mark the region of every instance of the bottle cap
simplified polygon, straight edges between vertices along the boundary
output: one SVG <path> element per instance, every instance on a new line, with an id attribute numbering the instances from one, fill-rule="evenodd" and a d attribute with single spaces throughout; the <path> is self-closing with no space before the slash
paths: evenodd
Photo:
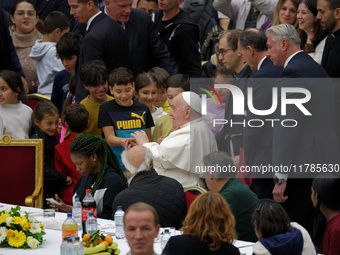
<path id="1" fill-rule="evenodd" d="M 67 217 L 72 217 L 72 213 L 67 213 Z"/>
<path id="2" fill-rule="evenodd" d="M 75 198 L 76 201 L 80 199 L 78 195 L 76 195 Z"/>
<path id="3" fill-rule="evenodd" d="M 79 237 L 75 237 L 75 241 L 79 241 L 81 239 Z"/>
<path id="4" fill-rule="evenodd" d="M 122 210 L 122 206 L 118 205 L 117 208 L 117 210 Z"/>
<path id="5" fill-rule="evenodd" d="M 93 216 L 93 212 L 89 212 L 89 216 Z"/>
<path id="6" fill-rule="evenodd" d="M 72 239 L 68 239 L 68 243 L 71 243 L 72 241 Z"/>
<path id="7" fill-rule="evenodd" d="M 86 189 L 86 193 L 91 193 L 91 189 Z"/>
<path id="8" fill-rule="evenodd" d="M 168 233 L 169 235 L 169 229 L 165 229 L 165 233 Z"/>
<path id="9" fill-rule="evenodd" d="M 68 237 L 64 237 L 64 239 L 63 240 L 67 242 L 68 241 Z"/>

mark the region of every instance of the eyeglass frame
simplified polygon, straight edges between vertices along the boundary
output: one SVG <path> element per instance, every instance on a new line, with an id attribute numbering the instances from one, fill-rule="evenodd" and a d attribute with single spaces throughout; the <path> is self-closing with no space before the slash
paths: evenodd
<path id="1" fill-rule="evenodd" d="M 37 16 L 37 12 L 34 10 L 25 11 L 23 10 L 16 10 L 14 13 L 14 15 L 16 15 L 20 17 L 24 17 L 26 14 L 28 17 L 32 17 Z"/>
<path id="2" fill-rule="evenodd" d="M 218 49 L 218 53 L 222 56 L 220 57 L 224 57 L 224 54 L 229 51 L 231 50 L 235 50 L 238 48 L 231 48 L 229 49 Z"/>

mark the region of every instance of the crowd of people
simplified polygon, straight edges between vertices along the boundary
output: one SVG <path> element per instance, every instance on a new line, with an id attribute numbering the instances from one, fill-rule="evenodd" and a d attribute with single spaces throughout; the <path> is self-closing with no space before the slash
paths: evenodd
<path id="1" fill-rule="evenodd" d="M 132 254 L 154 254 L 153 241 L 161 227 L 174 227 L 183 231 L 183 235 L 170 238 L 162 254 L 240 254 L 232 242 L 237 239 L 254 242 L 253 254 L 340 254 L 340 195 L 338 174 L 340 163 L 340 87 L 337 79 L 340 75 L 340 0 L 205 0 L 198 3 L 191 0 L 103 0 L 1 0 L 0 9 L 0 138 L 7 133 L 14 139 L 44 139 L 44 198 L 55 198 L 61 205 L 44 203 L 44 207 L 52 207 L 59 211 L 71 212 L 75 195 L 82 200 L 88 188 L 96 200 L 98 217 L 112 219 L 118 205 L 125 210 L 125 232 Z M 205 188 L 208 192 L 198 195 L 188 191 L 194 186 Z M 44 95 L 45 101 L 27 99 L 26 94 Z M 142 248 L 134 243 L 140 239 L 144 239 Z M 237 171 L 217 171 L 222 168 Z M 240 171 L 253 168 L 259 171 Z M 189 202 L 189 196 L 196 198 Z"/>

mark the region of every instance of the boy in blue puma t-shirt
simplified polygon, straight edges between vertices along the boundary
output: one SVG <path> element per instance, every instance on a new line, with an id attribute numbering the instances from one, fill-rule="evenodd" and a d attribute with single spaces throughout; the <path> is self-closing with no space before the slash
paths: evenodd
<path id="1" fill-rule="evenodd" d="M 133 100 L 132 101 L 134 90 L 133 73 L 128 68 L 122 67 L 113 70 L 109 76 L 109 88 L 112 95 L 116 99 L 102 104 L 100 107 L 98 119 L 98 128 L 102 128 L 105 137 L 118 159 L 122 169 L 126 172 L 126 169 L 121 161 L 121 154 L 124 149 L 121 145 L 122 140 L 129 138 L 133 139 L 131 136 L 132 132 L 144 130 L 145 131 L 150 141 L 152 141 L 151 134 L 151 129 L 154 125 L 151 113 L 146 105 Z"/>

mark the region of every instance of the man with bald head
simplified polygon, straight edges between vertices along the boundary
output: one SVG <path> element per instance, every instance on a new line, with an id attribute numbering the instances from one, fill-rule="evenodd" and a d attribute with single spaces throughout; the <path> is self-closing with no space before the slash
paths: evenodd
<path id="1" fill-rule="evenodd" d="M 122 161 L 127 170 L 131 172 L 132 176 L 129 180 L 129 187 L 118 194 L 113 203 L 113 217 L 118 205 L 122 206 L 123 210 L 127 209 L 130 205 L 139 202 L 144 202 L 154 207 L 158 212 L 160 224 L 164 227 L 170 227 L 180 228 L 182 225 L 182 221 L 185 217 L 187 209 L 185 193 L 184 193 L 182 185 L 174 179 L 164 176 L 158 175 L 156 171 L 151 166 L 152 157 L 150 152 L 145 146 L 137 145 L 128 150 L 123 151 L 122 156 Z"/>
<path id="2" fill-rule="evenodd" d="M 145 132 L 138 131 L 131 135 L 136 139 L 137 144 L 142 145 L 150 150 L 152 156 L 154 168 L 160 175 L 164 175 L 175 179 L 181 183 L 183 187 L 203 185 L 202 180 L 203 176 L 199 168 L 202 164 L 202 160 L 204 156 L 212 152 L 217 151 L 216 141 L 211 130 L 201 116 L 201 99 L 197 94 L 187 91 L 176 96 L 172 101 L 170 115 L 173 120 L 173 127 L 174 131 L 159 144 L 154 142 L 150 143 L 148 141 Z"/>
<path id="3" fill-rule="evenodd" d="M 154 26 L 150 16 L 147 12 L 132 8 L 133 0 L 105 0 L 105 7 L 104 12 L 110 17 L 121 24 L 126 31 L 129 42 L 130 53 L 132 57 L 131 62 L 136 73 L 137 74 L 148 71 L 152 68 L 157 66 L 163 68 L 171 75 L 178 74 L 178 68 L 176 62 L 171 56 L 167 46 L 162 40 Z"/>

